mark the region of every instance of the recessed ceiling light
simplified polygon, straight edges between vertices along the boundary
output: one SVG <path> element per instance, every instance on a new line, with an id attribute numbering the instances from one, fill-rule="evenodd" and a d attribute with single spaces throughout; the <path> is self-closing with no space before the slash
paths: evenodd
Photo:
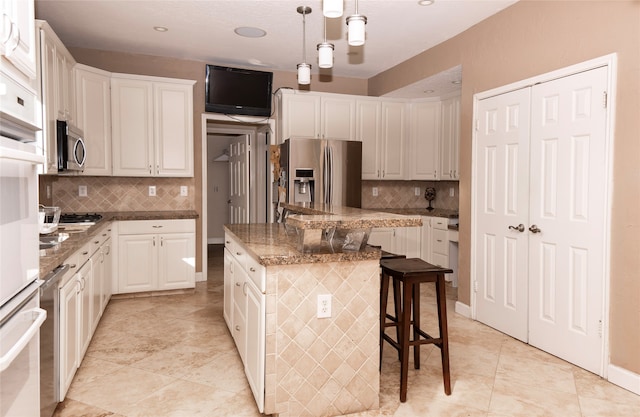
<path id="1" fill-rule="evenodd" d="M 424 6 L 432 5 L 435 1 L 436 0 L 419 0 L 418 3 L 419 5 Z"/>
<path id="2" fill-rule="evenodd" d="M 154 26 L 154 30 L 158 31 L 159 32 L 167 32 L 168 30 L 168 28 L 160 26 Z"/>
<path id="3" fill-rule="evenodd" d="M 240 36 L 252 38 L 256 38 L 263 37 L 266 35 L 266 31 L 262 29 L 254 27 L 239 27 L 235 29 L 234 28 L 234 32 Z"/>

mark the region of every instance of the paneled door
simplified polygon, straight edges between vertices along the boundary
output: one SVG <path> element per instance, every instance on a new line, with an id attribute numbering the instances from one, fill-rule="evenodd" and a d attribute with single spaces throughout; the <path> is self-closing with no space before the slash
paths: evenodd
<path id="1" fill-rule="evenodd" d="M 607 195 L 607 167 L 606 96 L 608 67 L 601 67 L 482 100 L 478 104 L 478 130 L 476 135 L 475 254 L 476 319 L 497 329 L 590 371 L 601 374 L 603 357 L 602 326 L 606 247 Z"/>
<path id="2" fill-rule="evenodd" d="M 478 109 L 477 164 L 476 249 L 476 319 L 522 341 L 527 341 L 528 297 L 528 236 L 525 232 L 528 226 L 529 186 L 530 89 L 525 88 L 480 101 Z"/>
<path id="3" fill-rule="evenodd" d="M 230 173 L 230 197 L 229 201 L 230 207 L 230 217 L 229 222 L 232 224 L 238 224 L 249 223 L 249 162 L 250 156 L 249 139 L 249 135 L 240 135 L 230 141 L 229 165 Z"/>
<path id="4" fill-rule="evenodd" d="M 602 339 L 603 297 L 605 269 L 605 229 L 607 198 L 605 181 L 607 177 L 606 112 L 604 96 L 607 86 L 607 68 L 603 67 L 534 86 L 532 91 L 531 166 L 530 185 L 531 189 L 529 239 L 529 296 L 530 302 L 529 343 L 593 372 L 600 373 L 602 357 Z"/>

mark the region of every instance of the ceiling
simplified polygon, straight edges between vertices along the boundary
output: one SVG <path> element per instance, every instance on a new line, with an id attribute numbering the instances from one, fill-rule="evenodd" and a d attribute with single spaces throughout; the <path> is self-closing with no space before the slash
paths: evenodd
<path id="1" fill-rule="evenodd" d="M 311 6 L 312 12 L 306 16 L 306 62 L 312 65 L 312 74 L 318 74 L 316 45 L 323 41 L 322 0 L 95 0 L 36 0 L 36 18 L 47 20 L 66 46 L 163 56 L 247 68 L 295 72 L 297 64 L 303 62 L 302 39 L 302 15 L 296 11 L 298 6 Z M 321 71 L 335 76 L 367 79 L 412 57 L 460 33 L 479 22 L 513 4 L 518 0 L 437 0 L 429 6 L 420 6 L 417 0 L 362 0 L 358 2 L 359 14 L 367 16 L 365 46 L 353 47 L 347 45 L 345 17 L 355 13 L 355 0 L 345 0 L 345 13 L 342 18 L 327 19 L 327 41 L 335 45 L 334 68 Z M 452 77 L 460 80 L 461 71 L 459 67 L 388 95 L 405 98 L 441 96 L 460 86 L 451 86 Z M 240 37 L 233 31 L 239 27 L 256 27 L 266 31 L 266 36 L 257 38 Z M 153 30 L 157 26 L 167 27 L 166 33 Z"/>

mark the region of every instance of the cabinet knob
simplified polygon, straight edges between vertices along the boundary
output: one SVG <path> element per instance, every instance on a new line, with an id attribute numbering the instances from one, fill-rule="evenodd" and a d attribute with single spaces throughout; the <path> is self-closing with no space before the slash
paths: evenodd
<path id="1" fill-rule="evenodd" d="M 256 272 L 255 268 L 251 267 L 250 268 L 250 272 Z"/>
<path id="2" fill-rule="evenodd" d="M 235 285 L 239 287 L 240 287 L 240 283 L 238 282 L 236 282 Z"/>
<path id="3" fill-rule="evenodd" d="M 241 330 L 239 325 L 236 325 L 235 328 L 236 331 L 240 331 Z"/>
<path id="4" fill-rule="evenodd" d="M 101 241 L 98 240 L 94 241 L 94 245 L 95 243 L 96 245 L 100 243 L 100 242 Z"/>
<path id="5" fill-rule="evenodd" d="M 80 254 L 85 255 L 89 254 L 88 253 L 88 251 L 84 251 Z"/>
<path id="6" fill-rule="evenodd" d="M 236 252 L 237 257 L 238 256 L 241 256 L 243 254 L 240 252 Z"/>

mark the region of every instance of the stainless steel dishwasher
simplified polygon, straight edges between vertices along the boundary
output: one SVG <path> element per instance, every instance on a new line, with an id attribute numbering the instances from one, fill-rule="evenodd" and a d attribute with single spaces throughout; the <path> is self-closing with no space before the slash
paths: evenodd
<path id="1" fill-rule="evenodd" d="M 59 283 L 62 278 L 69 269 L 69 265 L 61 265 L 45 277 L 43 285 L 40 288 L 40 307 L 46 311 L 47 317 L 40 329 L 40 417 L 51 417 L 55 410 L 59 400 L 59 360 L 58 356 L 59 338 L 59 306 L 58 291 Z"/>

